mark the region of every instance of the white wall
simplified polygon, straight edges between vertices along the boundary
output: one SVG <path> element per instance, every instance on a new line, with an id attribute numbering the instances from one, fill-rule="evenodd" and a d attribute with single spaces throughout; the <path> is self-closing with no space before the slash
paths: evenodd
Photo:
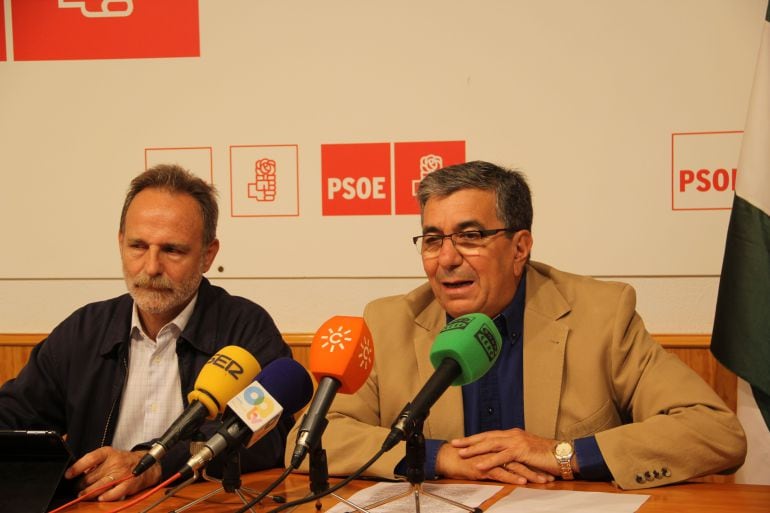
<path id="1" fill-rule="evenodd" d="M 200 58 L 14 61 L 10 1 L 5 0 L 8 62 L 0 62 L 0 227 L 4 243 L 0 255 L 0 332 L 46 332 L 79 305 L 123 293 L 115 234 L 123 194 L 130 178 L 145 168 L 149 148 L 205 147 L 203 161 L 190 160 L 191 169 L 217 184 L 221 198 L 220 236 L 223 248 L 210 274 L 213 281 L 268 308 L 283 332 L 311 332 L 331 314 L 360 314 L 364 304 L 375 297 L 406 291 L 421 282 L 421 268 L 408 238 L 420 232 L 415 215 L 323 216 L 321 145 L 335 143 L 465 140 L 467 160 L 483 159 L 521 168 L 530 178 L 535 200 L 535 257 L 565 270 L 631 282 L 637 289 L 640 312 L 654 333 L 710 333 L 731 192 L 676 195 L 676 174 L 681 166 L 736 167 L 738 151 L 766 0 L 631 0 L 465 1 L 320 2 L 200 1 Z M 238 193 L 234 146 L 297 145 L 295 188 L 299 215 L 243 217 L 233 215 Z M 674 134 L 704 132 L 719 134 L 676 139 Z M 150 161 L 176 155 L 150 152 Z M 677 201 L 694 209 L 674 209 Z"/>

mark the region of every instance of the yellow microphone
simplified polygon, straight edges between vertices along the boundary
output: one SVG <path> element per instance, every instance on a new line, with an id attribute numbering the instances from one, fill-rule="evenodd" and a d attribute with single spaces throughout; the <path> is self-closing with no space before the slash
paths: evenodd
<path id="1" fill-rule="evenodd" d="M 259 363 L 250 352 L 240 346 L 226 346 L 213 355 L 204 365 L 195 381 L 194 388 L 188 395 L 188 405 L 182 413 L 142 458 L 133 470 L 133 475 L 138 476 L 160 460 L 174 444 L 181 440 L 190 438 L 206 419 L 213 419 L 224 411 L 228 401 L 253 381 L 261 369 Z"/>

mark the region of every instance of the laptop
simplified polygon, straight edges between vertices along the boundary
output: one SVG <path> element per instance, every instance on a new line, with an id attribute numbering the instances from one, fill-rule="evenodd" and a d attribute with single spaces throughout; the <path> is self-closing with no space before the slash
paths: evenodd
<path id="1" fill-rule="evenodd" d="M 74 491 L 69 482 L 63 479 L 64 472 L 73 461 L 72 453 L 60 435 L 52 431 L 8 430 L 0 430 L 0 513 L 43 513 L 65 502 L 74 496 Z"/>

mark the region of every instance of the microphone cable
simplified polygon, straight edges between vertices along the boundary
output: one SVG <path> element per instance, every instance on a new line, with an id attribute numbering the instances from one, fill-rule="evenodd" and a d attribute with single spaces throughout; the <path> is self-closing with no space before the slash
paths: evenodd
<path id="1" fill-rule="evenodd" d="M 237 513 L 243 513 L 250 509 L 258 503 L 263 499 L 274 489 L 285 480 L 288 476 L 294 469 L 289 465 L 284 471 L 274 482 L 269 485 L 253 499 L 242 507 Z"/>
<path id="2" fill-rule="evenodd" d="M 315 494 L 311 494 L 296 500 L 285 503 L 267 512 L 268 513 L 277 513 L 296 506 L 317 500 L 323 497 L 331 494 L 342 488 L 358 477 L 380 458 L 387 450 L 381 448 L 374 456 L 361 467 L 353 473 L 338 483 L 319 493 Z M 257 502 L 253 502 L 235 512 L 236 513 L 244 513 L 248 508 L 253 506 Z M 286 469 L 289 472 L 293 469 Z"/>
<path id="3" fill-rule="evenodd" d="M 152 488 L 146 492 L 139 495 L 135 497 L 126 503 L 108 512 L 109 513 L 118 513 L 141 502 L 161 489 L 167 486 L 177 479 L 181 477 L 181 473 L 176 473 L 165 481 L 164 481 Z"/>
<path id="4" fill-rule="evenodd" d="M 93 497 L 113 488 L 119 484 L 133 478 L 133 474 L 130 473 L 125 476 L 93 490 L 76 498 L 73 500 L 64 504 L 49 512 L 50 513 L 58 513 L 80 502 Z"/>

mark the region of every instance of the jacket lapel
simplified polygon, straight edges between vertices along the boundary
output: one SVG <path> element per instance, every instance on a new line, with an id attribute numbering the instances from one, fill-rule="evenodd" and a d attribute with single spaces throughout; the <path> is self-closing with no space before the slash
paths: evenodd
<path id="1" fill-rule="evenodd" d="M 555 439 L 558 409 L 560 403 L 566 345 L 569 332 L 568 326 L 558 320 L 570 311 L 570 306 L 552 282 L 530 265 L 528 269 L 524 319 L 524 380 L 524 403 L 525 429 L 533 434 Z"/>

